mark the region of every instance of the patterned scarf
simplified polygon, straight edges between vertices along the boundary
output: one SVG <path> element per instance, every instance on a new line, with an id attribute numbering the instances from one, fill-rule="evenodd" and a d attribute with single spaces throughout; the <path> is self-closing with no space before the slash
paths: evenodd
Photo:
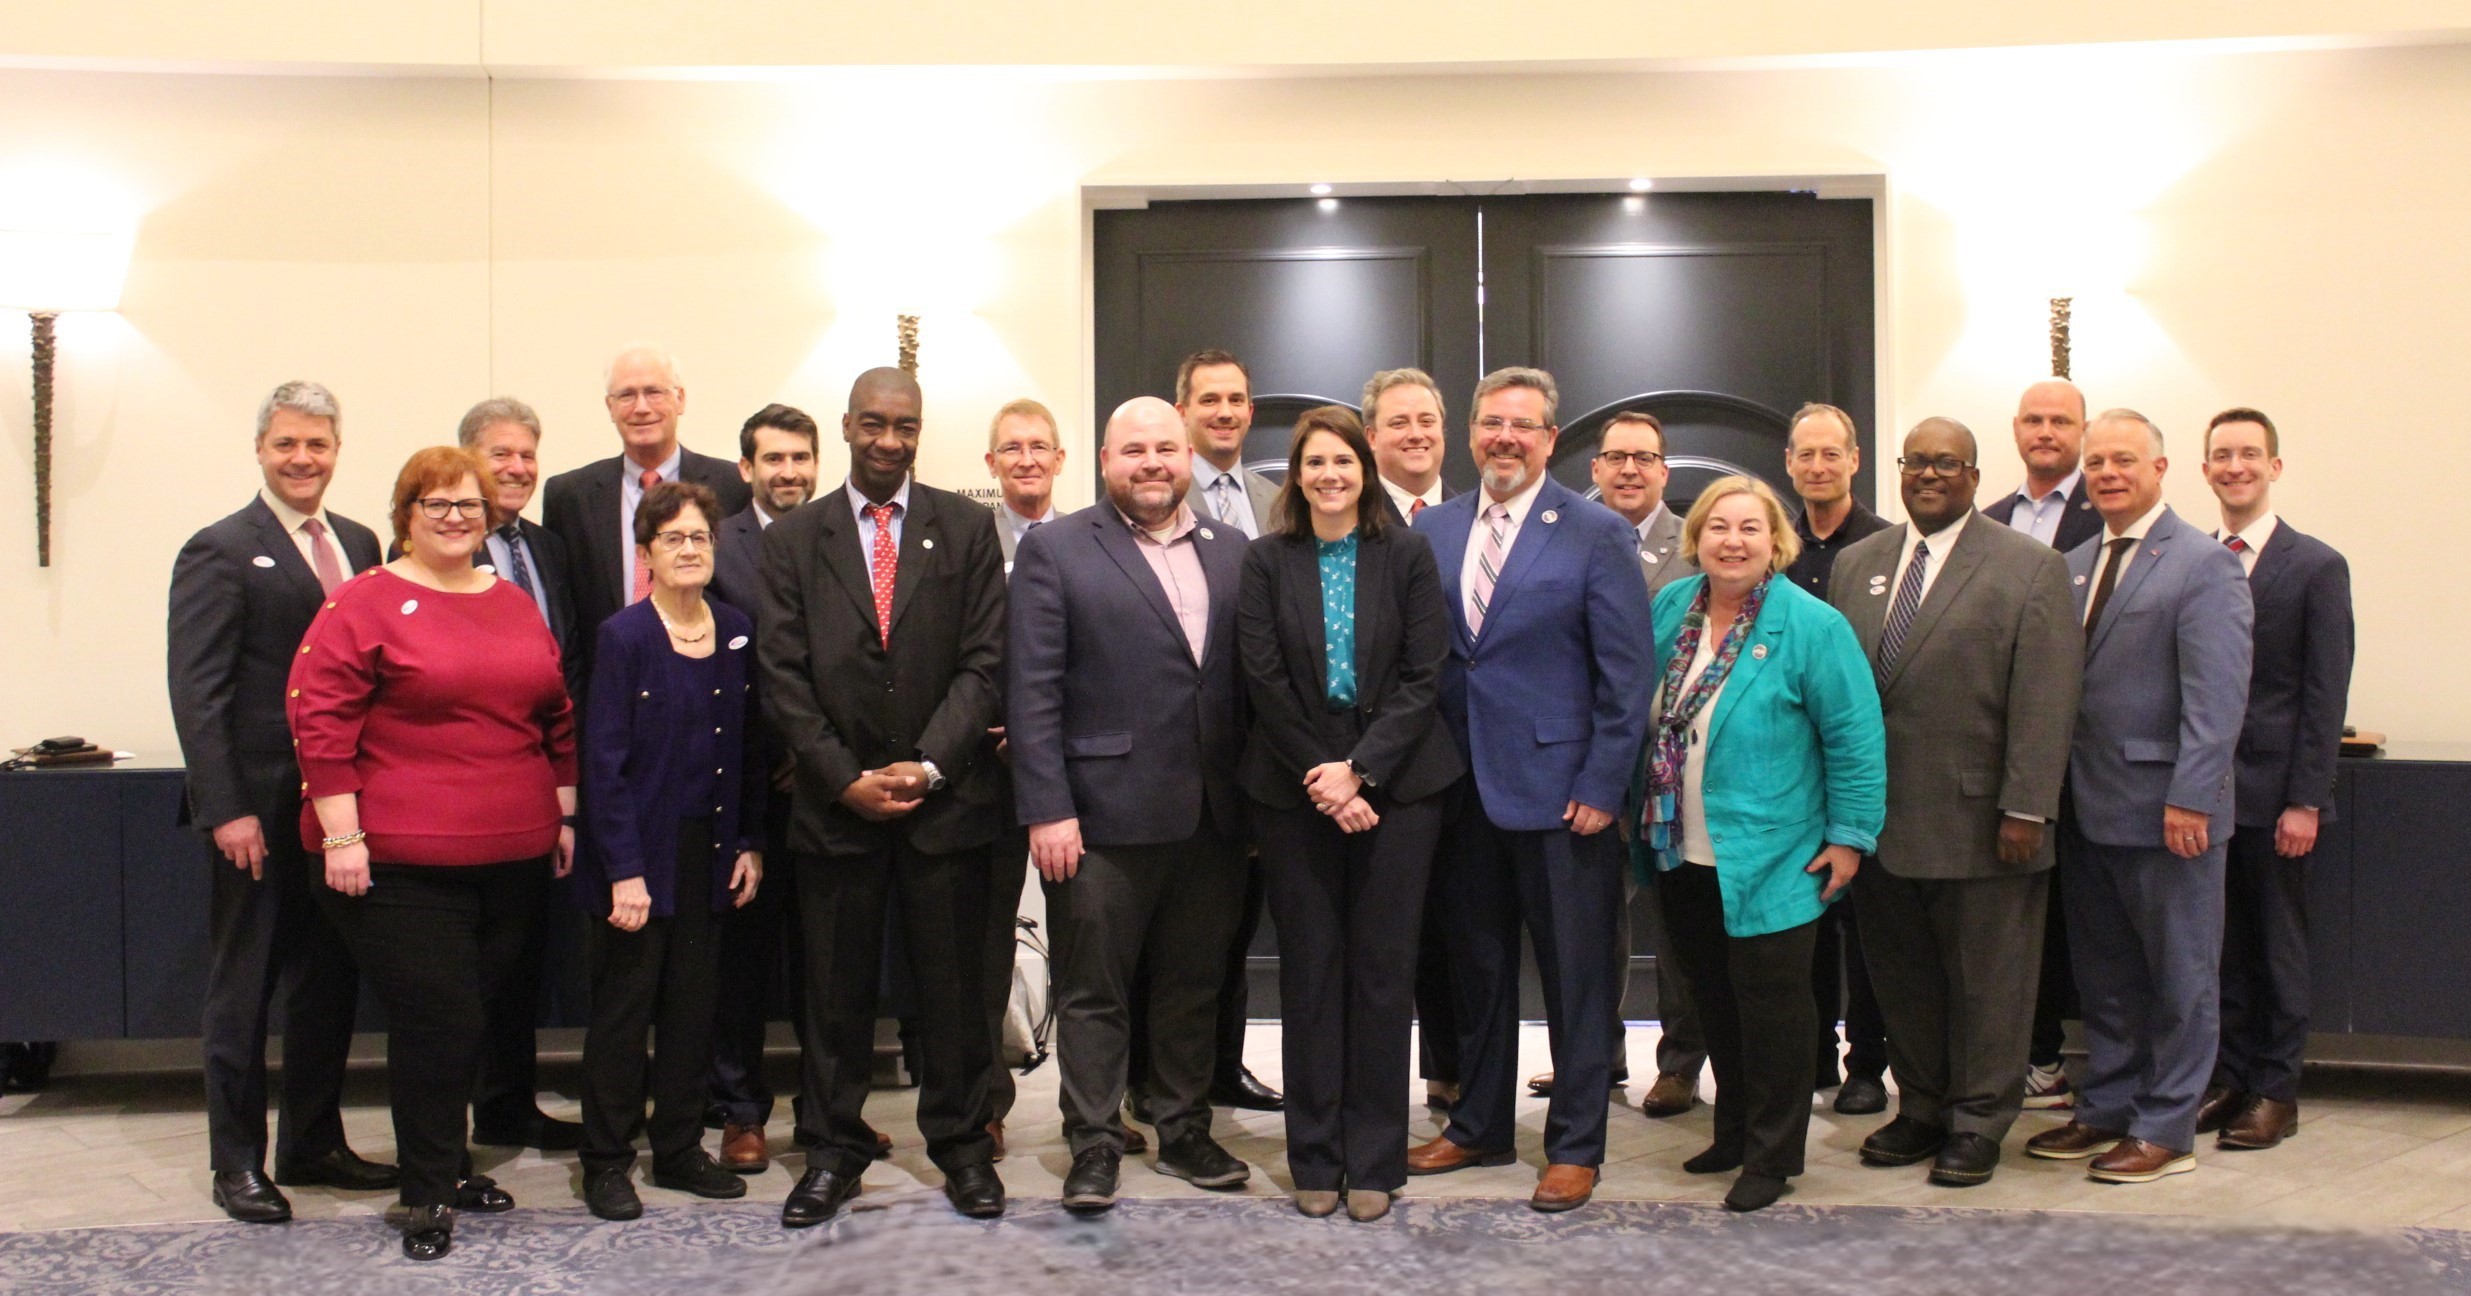
<path id="1" fill-rule="evenodd" d="M 1693 682 L 1687 679 L 1706 627 L 1710 590 L 1704 583 L 1688 610 L 1662 677 L 1660 716 L 1650 744 L 1646 803 L 1641 828 L 1661 872 L 1680 866 L 1681 836 L 1680 794 L 1694 720 L 1721 689 L 1761 611 L 1772 575 L 1749 592 L 1733 625 L 1718 646 L 1709 667 Z"/>

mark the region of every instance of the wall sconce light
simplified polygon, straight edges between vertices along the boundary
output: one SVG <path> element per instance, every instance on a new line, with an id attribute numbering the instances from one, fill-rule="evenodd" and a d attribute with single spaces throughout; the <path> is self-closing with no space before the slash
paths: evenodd
<path id="1" fill-rule="evenodd" d="M 73 310 L 116 311 L 129 262 L 130 239 L 122 234 L 0 229 L 0 308 L 25 310 L 31 318 L 36 512 L 39 566 L 50 566 L 51 433 L 56 320 L 61 312 Z"/>

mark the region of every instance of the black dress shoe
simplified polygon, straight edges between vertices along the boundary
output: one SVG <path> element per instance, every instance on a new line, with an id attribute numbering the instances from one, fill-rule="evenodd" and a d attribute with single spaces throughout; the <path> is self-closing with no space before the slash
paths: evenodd
<path id="1" fill-rule="evenodd" d="M 1887 1093 L 1880 1076 L 1849 1075 L 1843 1081 L 1833 1105 L 1836 1113 L 1848 1115 L 1871 1115 L 1885 1111 L 1887 1104 Z"/>
<path id="2" fill-rule="evenodd" d="M 1726 1195 L 1723 1204 L 1727 1210 L 1739 1213 L 1755 1212 L 1771 1205 L 1782 1196 L 1787 1186 L 1785 1179 L 1752 1171 L 1744 1171 Z"/>
<path id="3" fill-rule="evenodd" d="M 842 1206 L 859 1194 L 861 1182 L 857 1176 L 840 1174 L 826 1169 L 808 1168 L 783 1203 L 782 1222 L 786 1228 L 805 1228 L 823 1223 L 838 1213 Z"/>
<path id="4" fill-rule="evenodd" d="M 1940 1152 L 1949 1139 L 1948 1130 L 1900 1115 L 1865 1138 L 1859 1149 L 1860 1160 L 1866 1165 L 1882 1167 L 1908 1166 L 1931 1158 Z"/>
<path id="5" fill-rule="evenodd" d="M 1115 1206 L 1120 1156 L 1113 1148 L 1094 1146 L 1076 1155 L 1063 1185 L 1061 1204 L 1069 1211 L 1088 1213 L 1108 1210 Z"/>
<path id="6" fill-rule="evenodd" d="M 411 1207 L 405 1221 L 402 1251 L 407 1258 L 416 1261 L 432 1261 L 445 1257 L 451 1250 L 455 1212 L 453 1208 L 440 1206 Z"/>
<path id="7" fill-rule="evenodd" d="M 603 1220 L 624 1221 L 638 1219 L 643 1213 L 640 1199 L 632 1183 L 630 1169 L 626 1167 L 605 1167 L 586 1170 L 583 1183 L 584 1200 L 590 1213 Z"/>
<path id="8" fill-rule="evenodd" d="M 1281 1111 L 1284 1105 L 1283 1095 L 1262 1083 L 1248 1068 L 1239 1066 L 1232 1074 L 1222 1072 L 1214 1081 L 1207 1095 L 1213 1106 L 1262 1111 Z"/>
<path id="9" fill-rule="evenodd" d="M 1684 1172 L 1696 1175 L 1726 1173 L 1739 1169 L 1743 1163 L 1743 1150 L 1739 1147 L 1715 1144 L 1682 1162 Z"/>
<path id="10" fill-rule="evenodd" d="M 1939 1151 L 1928 1177 L 1930 1182 L 1944 1186 L 1963 1187 L 1975 1186 L 1990 1181 L 2001 1157 L 2000 1145 L 1985 1136 L 1970 1132 L 1954 1134 Z"/>
<path id="11" fill-rule="evenodd" d="M 525 1147 L 543 1151 L 572 1151 L 581 1146 L 583 1128 L 579 1123 L 555 1118 L 536 1111 L 528 1117 L 511 1124 L 475 1121 L 470 1141 L 482 1145 Z"/>
<path id="12" fill-rule="evenodd" d="M 944 1193 L 958 1213 L 973 1220 L 999 1218 L 1005 1210 L 1005 1187 L 990 1165 L 970 1163 L 947 1172 Z"/>
<path id="13" fill-rule="evenodd" d="M 487 1176 L 476 1174 L 463 1179 L 457 1184 L 455 1208 L 465 1211 L 490 1214 L 506 1212 L 513 1209 L 516 1203 L 512 1197 Z"/>
<path id="14" fill-rule="evenodd" d="M 745 1180 L 718 1162 L 699 1146 L 669 1162 L 655 1161 L 651 1182 L 657 1187 L 686 1192 L 706 1199 L 733 1199 L 745 1196 Z"/>
<path id="15" fill-rule="evenodd" d="M 292 1209 L 288 1200 L 261 1170 L 238 1171 L 213 1175 L 212 1197 L 215 1205 L 237 1222 L 267 1224 L 288 1222 L 292 1217 Z"/>
<path id="16" fill-rule="evenodd" d="M 277 1169 L 273 1178 L 276 1184 L 287 1186 L 328 1186 L 351 1191 L 377 1191 L 399 1187 L 400 1177 L 397 1167 L 365 1160 L 346 1147 L 338 1147 L 315 1160 Z"/>
<path id="17" fill-rule="evenodd" d="M 1215 1190 L 1235 1189 L 1249 1179 L 1249 1165 L 1229 1153 L 1205 1133 L 1192 1133 L 1161 1145 L 1155 1164 L 1160 1173 L 1187 1180 L 1199 1187 Z"/>

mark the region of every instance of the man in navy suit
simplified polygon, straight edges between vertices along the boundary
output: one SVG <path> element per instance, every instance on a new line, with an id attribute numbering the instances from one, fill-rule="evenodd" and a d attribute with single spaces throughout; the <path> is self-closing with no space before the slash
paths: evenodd
<path id="1" fill-rule="evenodd" d="M 2305 915 L 2306 873 L 2322 818 L 2328 818 L 2355 644 L 2348 566 L 2340 552 L 2277 518 L 2270 489 L 2281 474 L 2278 431 L 2264 412 L 2235 407 L 2213 416 L 2206 435 L 2204 473 L 2222 508 L 2217 537 L 2245 567 L 2255 611 L 2255 639 L 2245 721 L 2236 752 L 2236 807 L 2227 860 L 2226 915 L 2220 972 L 2221 1034 L 2215 1072 L 2199 1112 L 2198 1133 L 2214 1131 L 2223 1149 L 2263 1149 L 2277 1144 L 2297 1126 L 2297 1093 L 2308 1022 L 2310 978 Z"/>
<path id="2" fill-rule="evenodd" d="M 1652 615 L 1634 531 L 1621 517 L 1549 478 L 1558 391 L 1549 373 L 1507 367 L 1485 376 L 1474 394 L 1471 442 L 1483 489 L 1421 511 L 1416 525 L 1432 542 L 1453 610 L 1454 638 L 1441 680 L 1441 711 L 1470 763 L 1459 827 L 1439 861 L 1460 1011 L 1462 1091 L 1445 1134 L 1410 1152 L 1410 1173 L 1433 1174 L 1513 1159 L 1520 919 L 1538 951 L 1555 1073 L 1545 1133 L 1548 1166 L 1530 1202 L 1538 1210 L 1568 1210 L 1590 1200 L 1603 1157 L 1612 1051 L 1604 1024 L 1614 1009 L 1613 947 L 1625 864 L 1611 824 L 1641 750 L 1654 676 Z"/>
<path id="3" fill-rule="evenodd" d="M 2028 479 L 2019 489 L 1982 509 L 1987 518 L 2029 535 L 2064 554 L 2092 538 L 2103 525 L 2088 496 L 2080 464 L 2087 408 L 2083 393 L 2070 382 L 2055 378 L 2032 383 L 2021 396 L 2011 429 Z M 2063 905 L 2055 902 L 2047 906 L 2041 970 L 2032 1029 L 2024 1103 L 2026 1109 L 2062 1109 L 2075 1104 L 2062 1064 L 2063 1019 L 2073 1012 L 2076 995 L 2071 975 Z M 2065 874 L 2067 845 L 2059 843 L 2058 876 Z"/>
<path id="4" fill-rule="evenodd" d="M 2060 881 L 2088 1047 L 2087 1079 L 2071 1123 L 2028 1140 L 2029 1154 L 2049 1159 L 2091 1159 L 2090 1178 L 2134 1184 L 2192 1170 L 2197 1110 L 2216 1056 L 2226 846 L 2233 818 L 2233 758 L 2247 704 L 2253 611 L 2246 575 L 2231 550 L 2178 518 L 2161 500 L 2166 460 L 2161 432 L 2144 416 L 2122 408 L 2097 417 L 2087 430 L 2083 471 L 2106 530 L 2067 556 L 2087 638 L 2083 689 L 2072 746 L 2061 831 L 2073 848 Z"/>
<path id="5" fill-rule="evenodd" d="M 1235 643 L 1236 604 L 1246 538 L 1219 518 L 1199 518 L 1187 500 L 1193 477 L 1184 425 L 1167 402 L 1145 397 L 1126 402 L 1110 417 L 1100 451 L 1105 500 L 1024 534 L 1015 552 L 1006 653 L 1006 719 L 1015 805 L 1044 885 L 1054 936 L 1054 993 L 1063 1131 L 1074 1159 L 1062 1189 L 1066 1209 L 1088 1212 L 1112 1207 L 1127 1136 L 1123 1122 L 1134 972 L 1147 963 L 1151 1104 L 1158 1136 L 1157 1169 L 1209 1189 L 1236 1188 L 1250 1171 L 1210 1137 L 1218 994 L 1246 888 L 1242 796 L 1236 777 L 1245 713 Z"/>

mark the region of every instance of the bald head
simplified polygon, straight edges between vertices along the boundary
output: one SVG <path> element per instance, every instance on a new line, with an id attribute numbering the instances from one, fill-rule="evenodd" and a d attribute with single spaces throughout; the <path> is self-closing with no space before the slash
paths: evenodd
<path id="1" fill-rule="evenodd" d="M 847 411 L 856 412 L 873 399 L 880 396 L 906 397 L 916 402 L 922 402 L 921 390 L 913 374 L 897 367 L 885 366 L 865 370 L 855 379 L 849 393 Z"/>
<path id="2" fill-rule="evenodd" d="M 2012 425 L 2019 455 L 2025 463 L 2029 488 L 2037 498 L 2076 471 L 2080 462 L 2086 426 L 2087 407 L 2083 393 L 2073 383 L 2052 377 L 2030 385 L 2023 393 Z"/>
<path id="3" fill-rule="evenodd" d="M 1170 525 L 1191 483 L 1190 449 L 1183 419 L 1175 407 L 1154 397 L 1137 397 L 1119 406 L 1109 418 L 1101 448 L 1102 476 L 1110 502 L 1138 526 L 1154 530 Z"/>
<path id="4" fill-rule="evenodd" d="M 1975 437 L 1968 427 L 1955 419 L 1941 416 L 1932 416 L 1919 421 L 1908 433 L 1905 444 L 1909 451 L 1915 448 L 1917 437 L 1925 437 L 1930 445 L 1962 447 L 1953 451 L 1969 462 L 1978 460 L 1978 445 Z"/>
<path id="5" fill-rule="evenodd" d="M 901 369 L 885 367 L 866 370 L 853 382 L 841 427 L 850 451 L 850 481 L 869 499 L 879 503 L 890 500 L 908 477 L 914 464 L 922 429 L 922 395 L 914 377 Z"/>

